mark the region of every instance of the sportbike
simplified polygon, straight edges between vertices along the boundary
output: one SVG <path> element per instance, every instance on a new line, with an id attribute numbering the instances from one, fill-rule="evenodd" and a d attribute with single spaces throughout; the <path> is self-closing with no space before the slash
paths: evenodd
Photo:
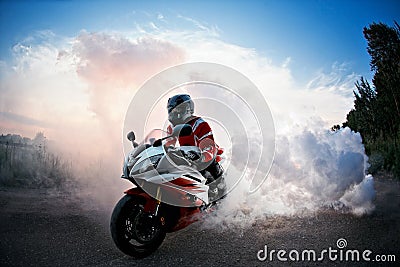
<path id="1" fill-rule="evenodd" d="M 118 248 L 126 254 L 136 258 L 143 258 L 154 252 L 162 243 L 167 233 L 178 231 L 196 221 L 205 213 L 212 211 L 216 201 L 209 201 L 209 187 L 207 180 L 199 170 L 199 166 L 192 159 L 193 152 L 200 154 L 200 149 L 195 146 L 181 146 L 169 145 L 171 139 L 192 135 L 192 126 L 185 124 L 175 126 L 172 135 L 167 135 L 163 130 L 152 130 L 140 144 L 136 144 L 134 132 L 130 132 L 127 137 L 133 144 L 133 149 L 127 156 L 124 163 L 122 178 L 127 179 L 133 183 L 135 187 L 128 189 L 116 205 L 112 213 L 110 227 L 113 240 Z M 219 148 L 215 161 L 221 161 L 223 150 Z"/>

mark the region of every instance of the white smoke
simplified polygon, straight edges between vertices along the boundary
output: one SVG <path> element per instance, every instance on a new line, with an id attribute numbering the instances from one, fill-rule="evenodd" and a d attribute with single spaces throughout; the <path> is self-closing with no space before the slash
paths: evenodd
<path id="1" fill-rule="evenodd" d="M 193 39 L 185 39 L 185 42 L 190 44 L 188 54 L 193 61 L 207 61 L 227 65 L 239 71 L 251 79 L 263 94 L 273 114 L 276 132 L 276 152 L 270 174 L 260 189 L 253 194 L 248 194 L 251 181 L 243 179 L 223 201 L 219 211 L 212 221 L 212 225 L 230 223 L 242 225 L 267 215 L 291 215 L 317 211 L 322 208 L 331 208 L 351 212 L 358 215 L 371 213 L 374 208 L 375 193 L 372 176 L 367 173 L 368 165 L 361 136 L 347 128 L 334 133 L 328 129 L 333 125 L 343 122 L 348 111 L 352 108 L 353 102 L 352 91 L 358 75 L 351 71 L 347 63 L 333 62 L 330 70 L 325 71 L 319 70 L 307 84 L 297 84 L 290 72 L 290 57 L 280 65 L 260 56 L 257 51 L 225 43 L 217 39 L 200 37 Z M 232 176 L 234 182 L 242 173 L 239 165 L 227 174 L 227 183 Z M 258 143 L 257 138 L 250 138 L 249 143 Z M 239 136 L 235 141 L 241 140 Z"/>
<path id="2" fill-rule="evenodd" d="M 221 203 L 218 213 L 211 218 L 211 225 L 235 225 L 248 226 L 256 220 L 266 216 L 283 215 L 300 215 L 328 208 L 351 212 L 358 215 L 368 214 L 374 210 L 373 202 L 375 195 L 372 176 L 365 173 L 368 167 L 367 159 L 360 135 L 347 128 L 334 132 L 327 130 L 319 130 L 309 126 L 302 129 L 292 128 L 292 132 L 277 136 L 276 151 L 274 162 L 269 176 L 259 190 L 252 194 L 248 193 L 250 182 L 244 178 Z M 227 173 L 227 181 L 232 176 L 238 175 L 238 173 Z"/>
<path id="3" fill-rule="evenodd" d="M 228 195 L 215 220 L 230 222 L 249 222 L 266 215 L 284 214 L 288 215 L 317 210 L 322 207 L 346 207 L 356 214 L 369 213 L 373 208 L 374 189 L 372 176 L 366 176 L 367 162 L 360 135 L 347 129 L 334 133 L 327 130 L 331 125 L 343 122 L 346 113 L 351 109 L 353 99 L 349 95 L 356 78 L 356 74 L 351 74 L 342 79 L 336 78 L 337 71 L 328 71 L 329 75 L 319 75 L 306 86 L 298 86 L 291 75 L 290 60 L 278 64 L 250 49 L 227 43 L 206 32 L 159 31 L 155 33 L 144 32 L 142 38 L 131 39 L 115 33 L 81 33 L 65 41 L 61 38 L 54 44 L 50 38 L 39 44 L 22 43 L 15 46 L 13 62 L 1 62 L 0 111 L 6 114 L 16 114 L 45 122 L 46 127 L 23 125 L 19 122 L 4 119 L 0 124 L 2 130 L 34 133 L 38 130 L 43 131 L 51 139 L 59 142 L 74 160 L 81 176 L 80 181 L 100 203 L 110 202 L 111 207 L 122 193 L 122 189 L 131 185 L 119 179 L 122 157 L 121 133 L 124 114 L 132 96 L 143 81 L 164 68 L 186 61 L 204 61 L 221 63 L 236 69 L 251 79 L 265 96 L 274 116 L 277 133 L 276 140 L 276 153 L 271 172 L 263 186 L 254 194 L 248 194 L 250 181 L 245 179 Z M 236 175 L 233 167 L 227 177 Z"/>
<path id="4" fill-rule="evenodd" d="M 1 62 L 0 105 L 1 120 L 0 127 L 3 133 L 18 133 L 28 136 L 32 136 L 39 131 L 43 132 L 48 139 L 53 141 L 59 153 L 66 161 L 71 162 L 76 182 L 69 190 L 82 199 L 82 204 L 110 210 L 125 189 L 131 187 L 130 183 L 120 178 L 123 159 L 121 133 L 125 113 L 130 100 L 141 83 L 155 73 L 166 67 L 181 62 L 184 57 L 184 50 L 169 42 L 148 37 L 130 39 L 123 35 L 102 33 L 88 33 L 84 31 L 72 38 L 56 38 L 52 32 L 36 33 L 15 45 L 13 49 L 13 62 Z"/>

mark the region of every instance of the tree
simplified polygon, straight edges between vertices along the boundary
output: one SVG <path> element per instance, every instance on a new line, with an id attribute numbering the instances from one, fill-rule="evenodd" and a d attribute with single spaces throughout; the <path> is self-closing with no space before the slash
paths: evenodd
<path id="1" fill-rule="evenodd" d="M 395 26 L 393 28 L 381 23 L 377 24 L 375 23 L 371 24 L 369 28 L 364 28 L 363 32 L 368 44 L 367 50 L 371 57 L 371 63 L 370 61 L 371 70 L 374 71 L 373 84 L 374 84 L 377 96 L 377 106 L 379 106 L 379 120 L 381 123 L 381 127 L 386 130 L 385 138 L 397 137 L 396 136 L 399 130 L 400 122 L 400 27 L 395 21 Z"/>
<path id="2" fill-rule="evenodd" d="M 377 121 L 376 116 L 376 100 L 377 96 L 375 91 L 371 87 L 369 83 L 361 76 L 361 82 L 357 81 L 355 85 L 358 91 L 353 91 L 355 97 L 354 104 L 354 108 L 348 113 L 347 117 L 347 121 L 344 125 L 349 127 L 355 131 L 360 132 L 364 138 L 373 139 L 377 137 L 378 133 L 376 125 Z"/>
<path id="3" fill-rule="evenodd" d="M 398 141 L 400 137 L 400 25 L 395 21 L 395 27 L 390 27 L 382 23 L 373 23 L 363 29 L 363 32 L 368 44 L 367 50 L 371 57 L 370 67 L 374 74 L 372 81 L 373 87 L 363 78 L 355 84 L 357 91 L 353 91 L 355 97 L 354 104 L 354 108 L 347 114 L 346 121 L 342 126 L 347 126 L 355 131 L 360 132 L 368 154 L 378 154 L 384 157 L 384 165 L 387 169 L 392 170 L 400 177 L 400 146 Z"/>

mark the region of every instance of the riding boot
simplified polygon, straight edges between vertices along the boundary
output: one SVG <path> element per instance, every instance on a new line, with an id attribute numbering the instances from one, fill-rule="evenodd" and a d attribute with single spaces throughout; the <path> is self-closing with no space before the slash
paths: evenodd
<path id="1" fill-rule="evenodd" d="M 223 174 L 224 171 L 222 167 L 218 162 L 214 161 L 204 170 L 204 176 L 205 176 L 207 180 L 206 184 L 209 186 L 209 201 L 211 202 L 216 201 L 221 198 L 226 194 L 226 187 L 225 180 Z"/>

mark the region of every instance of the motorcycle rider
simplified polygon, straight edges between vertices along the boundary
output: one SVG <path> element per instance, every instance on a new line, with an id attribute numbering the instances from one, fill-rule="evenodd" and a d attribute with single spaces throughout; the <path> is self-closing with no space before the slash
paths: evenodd
<path id="1" fill-rule="evenodd" d="M 179 137 L 179 142 L 181 146 L 195 146 L 199 147 L 201 154 L 196 151 L 192 151 L 186 152 L 186 156 L 192 160 L 199 162 L 198 166 L 201 166 L 199 170 L 206 179 L 209 186 L 209 197 L 211 201 L 223 196 L 225 193 L 226 187 L 223 175 L 223 169 L 219 163 L 215 159 L 218 149 L 217 143 L 215 145 L 213 134 L 211 128 L 207 122 L 200 117 L 194 115 L 194 103 L 189 94 L 178 94 L 168 99 L 167 110 L 168 108 L 168 119 L 171 124 L 167 127 L 167 132 L 171 135 L 173 127 L 179 124 L 188 124 L 192 126 L 192 130 L 193 132 L 191 136 Z"/>

